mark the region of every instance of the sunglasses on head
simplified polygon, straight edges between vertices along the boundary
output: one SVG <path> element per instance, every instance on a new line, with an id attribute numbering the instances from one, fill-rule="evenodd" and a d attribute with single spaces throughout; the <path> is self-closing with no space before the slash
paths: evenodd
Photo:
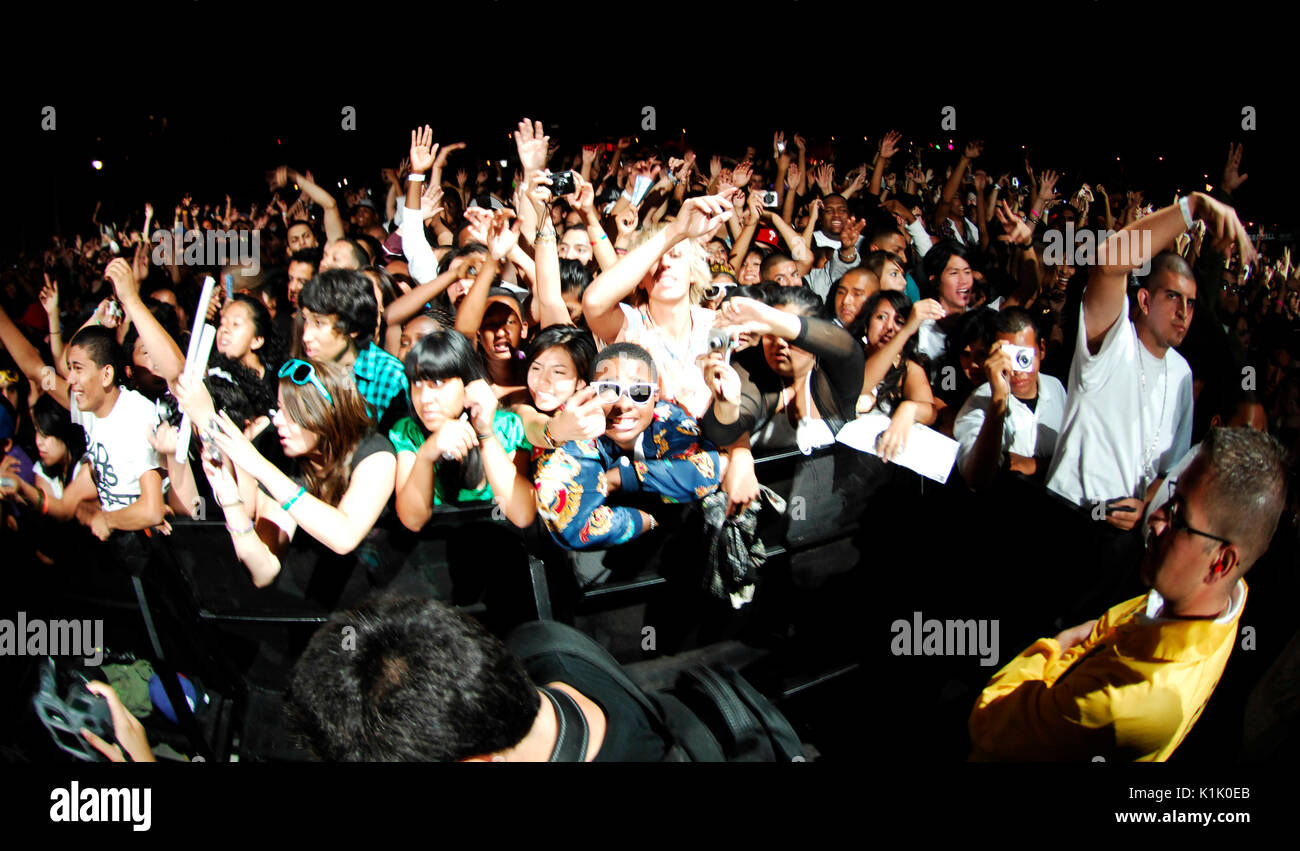
<path id="1" fill-rule="evenodd" d="M 316 387 L 329 405 L 333 404 L 331 395 L 317 376 L 314 366 L 309 362 L 297 359 L 292 359 L 283 364 L 278 373 L 280 378 L 288 377 L 293 383 L 300 386 L 310 383 Z"/>
<path id="2" fill-rule="evenodd" d="M 653 397 L 655 389 L 655 385 L 645 382 L 639 382 L 626 385 L 622 385 L 615 381 L 593 381 L 598 400 L 605 404 L 614 404 L 625 394 L 634 405 L 643 406 L 649 403 Z"/>

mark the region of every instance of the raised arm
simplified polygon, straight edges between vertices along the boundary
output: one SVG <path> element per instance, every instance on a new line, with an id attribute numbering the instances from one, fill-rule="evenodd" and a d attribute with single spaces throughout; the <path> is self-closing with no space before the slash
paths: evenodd
<path id="1" fill-rule="evenodd" d="M 179 377 L 185 367 L 185 358 L 178 345 L 162 327 L 142 300 L 131 265 L 123 258 L 116 258 L 108 264 L 105 274 L 113 283 L 115 291 L 125 313 L 133 322 L 141 339 L 149 353 L 155 373 L 170 384 Z M 137 246 L 137 257 L 146 251 L 145 245 Z"/>
<path id="2" fill-rule="evenodd" d="M 465 385 L 466 408 L 475 431 L 485 476 L 495 499 L 507 519 L 516 527 L 525 528 L 531 524 L 536 514 L 536 501 L 534 484 L 529 471 L 528 459 L 523 451 L 507 453 L 495 434 L 494 419 L 498 406 L 496 396 L 487 382 L 480 379 Z"/>
<path id="3" fill-rule="evenodd" d="M 324 218 L 324 226 L 327 239 L 336 240 L 344 238 L 346 232 L 336 199 L 326 190 L 318 185 L 311 179 L 310 172 L 300 173 L 283 166 L 277 173 L 277 182 L 283 171 L 283 177 L 299 184 L 302 190 L 313 202 L 322 207 Z M 285 182 L 278 182 L 282 186 Z"/>
<path id="4" fill-rule="evenodd" d="M 734 214 L 731 202 L 720 195 L 690 198 L 684 203 L 677 217 L 662 230 L 622 258 L 614 267 L 601 273 L 587 288 L 583 297 L 583 315 L 594 334 L 604 342 L 612 342 L 622 329 L 623 319 L 618 304 L 632 293 L 658 260 L 680 241 L 703 235 L 727 220 Z"/>
<path id="5" fill-rule="evenodd" d="M 928 319 L 941 319 L 946 315 L 946 311 L 938 301 L 933 299 L 922 299 L 913 304 L 911 312 L 901 329 L 877 351 L 866 358 L 863 376 L 862 392 L 873 394 L 889 372 L 896 358 L 900 356 L 908 339 L 919 331 L 922 322 Z"/>
<path id="6" fill-rule="evenodd" d="M 1156 254 L 1169 248 L 1189 228 L 1180 205 L 1174 204 L 1140 219 L 1112 235 L 1098 250 L 1098 264 L 1086 286 L 1083 298 L 1083 312 L 1089 350 L 1095 353 L 1106 334 L 1121 315 L 1127 293 L 1127 274 L 1145 265 Z M 1193 219 L 1204 219 L 1215 246 L 1228 254 L 1235 243 L 1245 263 L 1254 261 L 1256 253 L 1234 209 L 1199 191 L 1186 197 L 1188 215 Z"/>
<path id="7" fill-rule="evenodd" d="M 478 332 L 486 309 L 489 291 L 504 258 L 517 243 L 518 235 L 518 223 L 513 228 L 508 224 L 514 214 L 507 210 L 500 210 L 489 213 L 478 208 L 471 208 L 466 214 L 474 213 L 488 218 L 490 222 L 487 242 L 490 253 L 489 259 L 481 265 L 474 282 L 458 306 L 455 327 L 476 345 Z"/>
<path id="8" fill-rule="evenodd" d="M 0 341 L 33 386 L 38 387 L 50 395 L 63 406 L 70 409 L 70 400 L 67 380 L 56 372 L 54 367 L 46 365 L 35 348 L 12 322 L 2 306 L 0 306 Z"/>

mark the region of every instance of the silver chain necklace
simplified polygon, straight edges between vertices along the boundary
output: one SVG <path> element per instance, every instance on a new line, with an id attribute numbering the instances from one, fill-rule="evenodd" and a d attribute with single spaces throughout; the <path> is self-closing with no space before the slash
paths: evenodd
<path id="1" fill-rule="evenodd" d="M 1145 478 L 1144 487 L 1156 477 L 1155 462 L 1155 448 L 1159 440 L 1167 403 L 1167 383 L 1168 363 L 1166 351 L 1166 357 L 1161 359 L 1164 367 L 1163 372 L 1161 412 L 1153 436 L 1143 452 L 1143 466 L 1142 471 Z M 1140 411 L 1144 411 L 1146 406 L 1146 381 L 1143 352 L 1139 349 L 1138 354 L 1141 382 L 1141 406 Z M 1145 417 L 1140 414 L 1140 422 L 1145 432 Z M 1142 349 L 1146 348 L 1139 337 L 1136 344 Z"/>

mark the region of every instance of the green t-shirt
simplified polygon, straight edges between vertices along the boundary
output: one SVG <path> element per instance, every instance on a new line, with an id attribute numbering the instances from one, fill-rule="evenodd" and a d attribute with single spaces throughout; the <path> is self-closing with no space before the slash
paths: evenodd
<path id="1" fill-rule="evenodd" d="M 508 455 L 520 449 L 530 453 L 532 448 L 527 440 L 521 419 L 514 413 L 498 410 L 494 416 L 493 427 L 497 439 Z M 398 454 L 404 452 L 417 453 L 426 438 L 421 426 L 413 417 L 406 417 L 397 422 L 389 433 L 389 438 Z M 481 489 L 461 489 L 453 502 L 490 501 L 494 495 L 486 481 Z M 442 483 L 437 477 L 437 466 L 435 463 L 434 505 L 445 504 L 448 500 Z"/>

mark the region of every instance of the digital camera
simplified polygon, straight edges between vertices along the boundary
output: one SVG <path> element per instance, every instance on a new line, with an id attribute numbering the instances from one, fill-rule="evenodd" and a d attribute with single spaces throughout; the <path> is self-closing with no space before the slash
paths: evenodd
<path id="1" fill-rule="evenodd" d="M 551 187 L 551 191 L 554 196 L 561 196 L 573 193 L 577 191 L 577 185 L 573 171 L 567 169 L 566 171 L 550 174 L 549 177 L 552 182 Z"/>
<path id="2" fill-rule="evenodd" d="M 727 363 L 730 363 L 731 352 L 734 347 L 734 342 L 730 334 L 725 329 L 716 327 L 709 330 L 708 343 L 710 351 L 723 351 Z"/>
<path id="3" fill-rule="evenodd" d="M 1031 347 L 1008 345 L 1004 345 L 1001 350 L 1006 352 L 1011 360 L 1013 370 L 1017 372 L 1031 372 L 1034 365 L 1035 350 Z"/>
<path id="4" fill-rule="evenodd" d="M 778 202 L 778 194 L 774 191 L 766 191 L 761 193 L 760 200 L 765 207 L 775 207 Z"/>

